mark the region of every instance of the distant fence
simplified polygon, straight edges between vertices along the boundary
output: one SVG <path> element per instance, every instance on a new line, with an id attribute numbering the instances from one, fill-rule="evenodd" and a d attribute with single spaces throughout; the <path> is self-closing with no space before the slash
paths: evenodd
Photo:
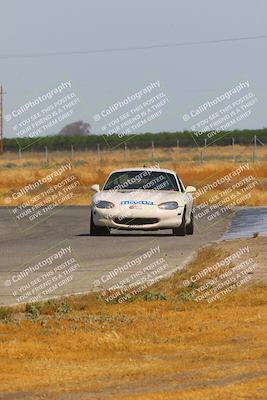
<path id="1" fill-rule="evenodd" d="M 51 153 L 55 158 L 55 153 L 67 153 L 69 158 L 74 161 L 77 158 L 81 159 L 81 154 L 89 151 L 93 151 L 99 162 L 101 164 L 105 162 L 105 158 L 113 149 L 97 143 L 94 149 L 84 148 L 83 149 L 77 148 L 76 149 L 74 144 L 69 144 L 69 147 L 59 150 L 50 149 L 48 146 L 38 147 L 37 152 L 32 146 L 23 150 L 19 148 L 15 150 L 8 151 L 4 154 L 12 154 L 12 156 L 16 158 L 16 153 L 19 160 L 30 158 L 32 153 L 38 153 L 38 157 L 41 162 L 49 163 Z M 212 152 L 212 146 L 208 146 L 207 140 L 204 140 L 203 146 L 196 146 L 194 149 L 194 157 L 189 160 L 184 157 L 188 154 L 192 155 L 192 148 L 186 147 L 182 147 L 180 140 L 177 139 L 173 154 L 168 153 L 169 161 L 198 162 L 202 164 L 207 161 L 215 160 L 219 161 L 223 157 L 216 151 Z M 267 160 L 266 155 L 260 156 L 259 153 L 259 148 L 265 147 L 265 143 L 255 135 L 247 146 L 249 150 L 247 153 L 245 158 L 249 161 L 253 162 Z M 156 147 L 154 140 L 151 140 L 150 146 L 144 149 L 140 148 L 136 146 L 134 150 L 145 150 L 145 157 L 150 159 L 152 164 L 161 158 L 156 152 L 163 149 L 166 147 L 160 146 Z M 230 137 L 230 150 L 226 158 L 228 161 L 239 162 L 241 157 L 240 150 L 237 145 L 234 137 Z M 131 150 L 133 150 L 126 141 L 123 146 L 115 148 L 117 152 L 124 152 L 123 161 L 131 161 Z M 267 155 L 267 143 L 266 145 L 266 153 Z"/>

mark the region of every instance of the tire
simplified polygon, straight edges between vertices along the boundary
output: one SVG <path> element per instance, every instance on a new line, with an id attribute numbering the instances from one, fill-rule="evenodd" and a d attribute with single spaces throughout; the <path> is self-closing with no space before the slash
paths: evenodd
<path id="1" fill-rule="evenodd" d="M 185 213 L 185 209 L 184 211 L 181 225 L 177 228 L 175 228 L 171 231 L 173 231 L 173 235 L 176 236 L 185 236 L 186 234 L 186 228 Z"/>
<path id="2" fill-rule="evenodd" d="M 90 235 L 93 236 L 109 236 L 110 234 L 110 229 L 106 227 L 99 227 L 94 224 L 92 212 L 91 211 L 90 226 Z"/>
<path id="3" fill-rule="evenodd" d="M 193 235 L 194 231 L 194 217 L 192 211 L 191 213 L 191 217 L 190 222 L 187 226 L 186 224 L 186 234 L 191 235 Z"/>

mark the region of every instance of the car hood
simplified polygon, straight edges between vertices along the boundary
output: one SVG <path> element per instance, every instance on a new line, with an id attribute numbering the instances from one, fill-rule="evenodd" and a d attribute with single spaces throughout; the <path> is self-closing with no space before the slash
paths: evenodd
<path id="1" fill-rule="evenodd" d="M 96 203 L 102 200 L 106 201 L 110 201 L 116 205 L 125 206 L 134 204 L 146 206 L 150 206 L 157 205 L 163 202 L 172 201 L 177 201 L 179 206 L 185 205 L 185 195 L 186 194 L 174 191 L 153 190 L 149 191 L 137 190 L 122 190 L 120 191 L 103 191 L 98 193 L 93 196 L 93 203 Z"/>

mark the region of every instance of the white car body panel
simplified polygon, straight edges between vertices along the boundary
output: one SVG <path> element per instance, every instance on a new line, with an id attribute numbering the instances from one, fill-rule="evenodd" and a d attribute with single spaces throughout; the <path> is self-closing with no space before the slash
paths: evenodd
<path id="1" fill-rule="evenodd" d="M 130 230 L 147 230 L 170 229 L 179 227 L 182 222 L 183 214 L 186 206 L 186 214 L 185 216 L 186 224 L 190 224 L 193 202 L 193 198 L 191 194 L 186 192 L 166 190 L 146 190 L 121 189 L 117 190 L 104 190 L 97 193 L 93 196 L 92 203 L 92 215 L 95 226 L 105 226 L 110 228 Z M 126 169 L 113 171 L 112 174 L 116 172 L 139 171 L 149 170 L 150 171 L 165 172 L 173 175 L 179 188 L 180 186 L 174 171 L 156 168 L 130 168 Z M 172 210 L 159 208 L 158 205 L 170 201 L 174 201 L 178 203 L 178 208 Z M 96 205 L 100 201 L 108 201 L 113 203 L 114 207 L 109 209 L 97 208 Z M 151 223 L 148 223 L 148 219 L 153 219 Z M 139 224 L 134 224 L 136 220 Z M 145 223 L 141 222 L 145 219 Z"/>

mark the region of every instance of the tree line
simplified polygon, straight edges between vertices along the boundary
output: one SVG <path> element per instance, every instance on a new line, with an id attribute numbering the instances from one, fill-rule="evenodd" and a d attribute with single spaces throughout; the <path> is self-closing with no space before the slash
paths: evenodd
<path id="1" fill-rule="evenodd" d="M 50 150 L 69 150 L 72 146 L 77 150 L 95 150 L 98 146 L 102 149 L 115 148 L 124 148 L 126 145 L 128 149 L 156 147 L 172 147 L 176 146 L 185 147 L 201 147 L 205 145 L 215 145 L 226 146 L 234 144 L 248 145 L 253 144 L 255 135 L 257 140 L 267 144 L 267 128 L 262 129 L 252 130 L 247 129 L 243 130 L 225 131 L 212 135 L 208 132 L 197 137 L 193 132 L 186 131 L 180 132 L 169 132 L 149 133 L 129 135 L 122 137 L 115 134 L 111 135 L 112 136 L 91 134 L 87 135 L 52 135 L 34 139 L 30 138 L 4 138 L 4 149 L 8 151 L 16 151 L 20 148 L 25 150 L 28 148 L 32 151 L 42 151 L 46 145 Z"/>

